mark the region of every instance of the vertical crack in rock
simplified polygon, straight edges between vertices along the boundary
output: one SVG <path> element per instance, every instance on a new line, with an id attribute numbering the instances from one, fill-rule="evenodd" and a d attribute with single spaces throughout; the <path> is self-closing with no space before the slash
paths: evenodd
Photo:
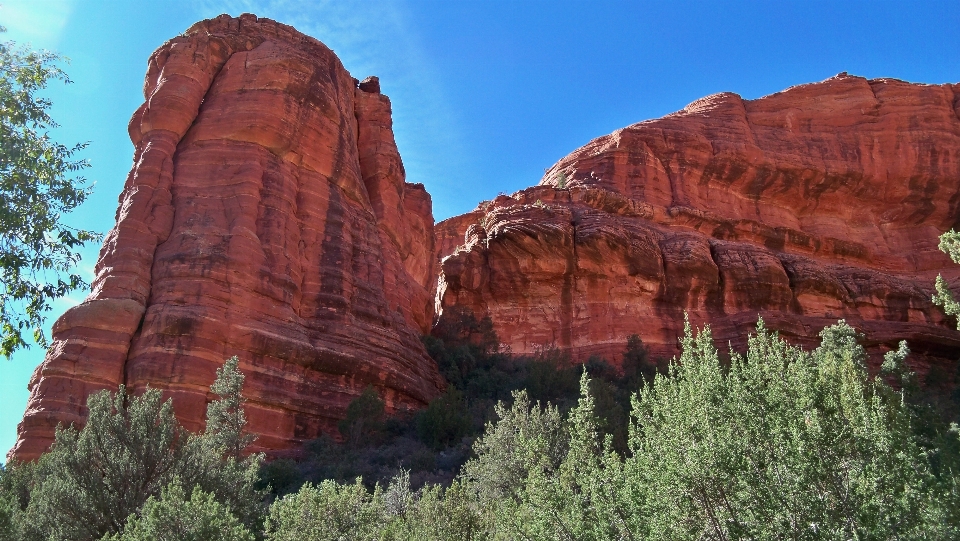
<path id="1" fill-rule="evenodd" d="M 954 112 L 959 122 L 960 120 L 960 84 L 953 85 L 954 100 L 953 104 Z"/>
<path id="2" fill-rule="evenodd" d="M 785 262 L 781 256 L 776 258 L 788 280 L 788 286 L 791 294 L 791 298 L 789 302 L 789 307 L 791 311 L 797 314 L 802 314 L 803 312 L 802 307 L 797 298 L 797 289 L 796 278 L 793 271 Z"/>
<path id="3" fill-rule="evenodd" d="M 344 295 L 344 287 L 343 268 L 345 260 L 345 256 L 343 247 L 345 222 L 342 198 L 339 190 L 334 187 L 330 190 L 325 222 L 324 237 L 320 246 L 320 285 L 319 294 L 315 302 L 318 307 L 323 307 L 322 316 L 336 317 L 333 312 L 346 312 L 347 304 Z"/>
<path id="4" fill-rule="evenodd" d="M 560 345 L 565 351 L 573 346 L 573 335 L 572 331 L 574 314 L 574 295 L 577 286 L 576 277 L 578 264 L 577 245 L 577 217 L 570 221 L 571 233 L 571 249 L 566 259 L 566 264 L 563 276 L 563 283 L 560 296 Z"/>
<path id="5" fill-rule="evenodd" d="M 721 315 L 725 313 L 726 303 L 726 292 L 725 273 L 719 256 L 717 250 L 717 243 L 711 239 L 708 239 L 709 253 L 712 261 L 717 269 L 717 284 L 716 295 L 713 300 L 707 299 L 708 303 L 710 303 L 717 314 Z"/>

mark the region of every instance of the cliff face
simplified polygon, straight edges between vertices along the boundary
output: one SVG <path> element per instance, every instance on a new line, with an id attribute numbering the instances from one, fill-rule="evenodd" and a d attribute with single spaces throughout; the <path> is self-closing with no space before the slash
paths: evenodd
<path id="1" fill-rule="evenodd" d="M 358 85 L 330 49 L 288 26 L 248 15 L 203 21 L 161 47 L 151 56 L 144 88 L 145 102 L 132 117 L 128 130 L 137 151 L 119 203 L 116 224 L 103 243 L 90 296 L 55 322 L 52 347 L 30 382 L 31 396 L 11 458 L 33 460 L 50 445 L 57 423 L 83 422 L 87 394 L 124 384 L 136 393 L 150 386 L 174 398 L 175 412 L 188 429 L 201 429 L 211 382 L 224 359 L 238 354 L 245 374 L 249 430 L 260 435 L 256 445 L 271 450 L 285 449 L 334 429 L 350 401 L 372 384 L 393 411 L 423 405 L 443 388 L 442 378 L 418 339 L 432 324 L 435 280 L 431 200 L 422 185 L 405 184 L 403 167 L 393 139 L 390 102 L 373 77 Z"/>
<path id="2" fill-rule="evenodd" d="M 325 45 L 273 21 L 248 15 L 202 21 L 152 54 L 144 87 L 145 100 L 128 126 L 136 151 L 112 229 L 103 244 L 90 297 L 54 323 L 52 346 L 30 382 L 31 396 L 11 458 L 30 461 L 49 447 L 57 424 L 83 423 L 87 395 L 123 384 L 138 393 L 148 386 L 164 390 L 186 428 L 200 431 L 216 368 L 231 355 L 239 356 L 246 379 L 247 415 L 259 449 L 281 451 L 335 429 L 351 400 L 373 385 L 392 412 L 422 406 L 441 391 L 444 382 L 418 339 L 447 308 L 461 307 L 491 319 L 501 340 L 517 354 L 554 344 L 580 361 L 595 353 L 617 362 L 629 336 L 637 333 L 658 356 L 674 355 L 686 313 L 694 325 L 711 324 L 718 343 L 741 349 L 758 316 L 793 341 L 814 346 L 818 330 L 842 317 L 865 333 L 868 349 L 876 355 L 908 339 L 915 368 L 922 373 L 937 363 L 954 370 L 960 353 L 960 335 L 929 300 L 936 274 L 960 283 L 960 269 L 937 249 L 939 233 L 960 224 L 960 85 L 933 86 L 841 76 L 750 101 L 729 93 L 706 97 L 665 118 L 636 124 L 591 142 L 550 168 L 538 186 L 496 199 L 434 226 L 429 193 L 420 184 L 407 184 L 393 135 L 390 103 L 373 77 L 358 83 Z"/>
<path id="3" fill-rule="evenodd" d="M 938 235 L 958 223 L 960 199 L 960 85 L 928 86 L 886 79 L 868 80 L 843 74 L 823 82 L 799 86 L 753 101 L 731 94 L 710 95 L 665 118 L 636 124 L 590 142 L 551 167 L 537 186 L 483 204 L 474 212 L 436 224 L 442 260 L 437 299 L 438 311 L 457 305 L 491 318 L 502 341 L 516 353 L 531 353 L 539 345 L 554 344 L 581 360 L 594 353 L 618 362 L 628 336 L 637 333 L 656 355 L 673 356 L 686 312 L 694 324 L 710 323 L 719 344 L 740 347 L 758 317 L 794 341 L 813 346 L 818 330 L 842 317 L 865 333 L 870 352 L 878 353 L 908 339 L 916 368 L 923 372 L 933 363 L 955 363 L 960 353 L 960 335 L 930 301 L 936 273 L 956 281 L 959 268 L 937 249 Z"/>

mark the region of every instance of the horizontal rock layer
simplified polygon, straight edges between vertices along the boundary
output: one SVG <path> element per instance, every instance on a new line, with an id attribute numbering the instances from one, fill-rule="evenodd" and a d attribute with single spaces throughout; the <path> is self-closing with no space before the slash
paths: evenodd
<path id="1" fill-rule="evenodd" d="M 719 344 L 741 348 L 759 316 L 792 340 L 812 346 L 820 329 L 843 318 L 865 333 L 870 352 L 879 353 L 908 339 L 916 368 L 924 373 L 933 362 L 954 365 L 960 353 L 960 333 L 929 300 L 937 273 L 956 282 L 959 268 L 937 249 L 939 234 L 958 223 L 960 200 L 960 85 L 922 85 L 887 79 L 868 80 L 843 74 L 823 82 L 799 86 L 753 101 L 728 93 L 706 97 L 665 118 L 639 123 L 591 141 L 550 168 L 537 186 L 481 204 L 475 211 L 437 224 L 439 255 L 443 256 L 437 299 L 438 312 L 456 305 L 491 318 L 502 341 L 516 353 L 532 353 L 543 345 L 555 345 L 581 360 L 595 353 L 617 362 L 630 334 L 638 334 L 657 356 L 674 356 L 686 313 L 694 324 L 710 324 Z"/>
<path id="2" fill-rule="evenodd" d="M 11 458 L 32 460 L 50 445 L 57 424 L 83 423 L 87 395 L 124 384 L 137 393 L 150 386 L 172 397 L 178 418 L 191 430 L 201 429 L 215 369 L 235 354 L 246 376 L 247 415 L 259 449 L 282 450 L 335 429 L 349 402 L 368 386 L 375 387 L 391 411 L 419 407 L 441 391 L 442 379 L 418 338 L 432 323 L 435 279 L 432 203 L 422 185 L 405 184 L 403 167 L 393 139 L 390 102 L 373 77 L 359 86 L 329 48 L 287 26 L 248 15 L 202 21 L 152 54 L 144 86 L 145 102 L 132 117 L 128 130 L 135 147 L 134 164 L 120 198 L 116 224 L 103 243 L 90 296 L 55 322 L 52 347 L 30 382 L 31 396 Z"/>

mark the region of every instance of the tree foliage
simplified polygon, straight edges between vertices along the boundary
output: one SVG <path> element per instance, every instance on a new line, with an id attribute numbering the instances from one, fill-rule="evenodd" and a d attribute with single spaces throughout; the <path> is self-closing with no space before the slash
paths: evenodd
<path id="1" fill-rule="evenodd" d="M 156 495 L 183 472 L 194 446 L 175 418 L 170 401 L 162 401 L 160 391 L 151 389 L 139 397 L 130 397 L 122 386 L 118 393 L 98 392 L 88 399 L 89 414 L 86 425 L 81 431 L 72 427 L 56 431 L 56 440 L 50 452 L 43 456 L 39 465 L 38 484 L 32 493 L 28 509 L 28 537 L 40 539 L 52 536 L 64 540 L 97 540 L 105 534 L 119 532 L 129 516 L 139 510 L 149 497 Z"/>
<path id="2" fill-rule="evenodd" d="M 942 307 L 947 314 L 953 316 L 958 317 L 958 330 L 960 330 L 960 304 L 956 301 L 945 280 L 941 275 L 938 275 L 935 285 L 936 291 L 932 299 L 934 303 Z M 951 230 L 944 233 L 940 238 L 939 249 L 948 255 L 954 263 L 960 263 L 960 232 Z"/>
<path id="3" fill-rule="evenodd" d="M 447 490 L 432 485 L 411 492 L 400 477 L 391 482 L 386 492 L 327 481 L 318 488 L 312 485 L 277 502 L 269 529 L 270 539 L 292 539 L 300 532 L 317 532 L 308 539 L 333 539 L 332 524 L 341 524 L 341 535 L 364 539 L 722 540 L 743 539 L 956 539 L 960 533 L 960 490 L 955 432 L 942 431 L 940 439 L 921 435 L 927 431 L 907 395 L 913 377 L 905 367 L 906 344 L 888 354 L 883 369 L 905 389 L 897 391 L 865 370 L 866 354 L 855 331 L 843 322 L 823 330 L 821 346 L 810 352 L 789 345 L 759 323 L 745 353 L 732 352 L 729 361 L 721 360 L 708 328 L 696 334 L 687 325 L 681 357 L 637 391 L 632 401 L 628 453 L 615 451 L 612 434 L 604 434 L 588 373 L 581 376 L 580 400 L 565 416 L 553 405 L 532 404 L 524 391 L 515 392 L 512 405 L 498 404 L 496 416 L 474 447 L 476 455 Z"/>
<path id="4" fill-rule="evenodd" d="M 397 540 L 415 539 L 426 541 L 442 541 L 451 540 L 476 541 L 487 538 L 489 533 L 482 509 L 473 496 L 470 486 L 461 479 L 457 479 L 447 488 L 436 485 L 426 486 L 415 494 L 412 502 L 404 517 L 396 520 L 388 532 Z"/>
<path id="5" fill-rule="evenodd" d="M 238 460 L 232 456 L 225 457 L 214 442 L 230 440 L 213 428 L 202 435 L 191 434 L 180 426 L 174 415 L 171 400 L 163 401 L 160 390 L 148 389 L 140 396 L 131 396 L 122 385 L 117 393 L 102 391 L 90 396 L 87 403 L 89 414 L 84 428 L 58 428 L 53 447 L 35 464 L 14 465 L 0 477 L 0 532 L 4 531 L 4 513 L 9 509 L 11 538 L 30 540 L 93 541 L 108 535 L 122 536 L 115 539 L 134 539 L 162 527 L 183 528 L 186 533 L 156 538 L 191 539 L 189 531 L 205 531 L 216 513 L 226 510 L 232 518 L 222 517 L 216 524 L 242 524 L 247 530 L 256 531 L 263 525 L 262 493 L 253 489 L 262 456 L 254 455 Z M 214 389 L 232 388 L 230 381 L 236 382 L 234 362 L 220 371 Z M 183 516 L 173 519 L 174 508 L 182 508 Z M 138 521 L 128 532 L 125 528 L 131 520 Z M 230 435 L 238 432 L 227 426 Z"/>
<path id="6" fill-rule="evenodd" d="M 481 501 L 489 503 L 517 500 L 524 481 L 536 470 L 544 475 L 551 475 L 556 472 L 567 450 L 568 442 L 567 427 L 558 409 L 552 405 L 531 404 L 526 392 L 522 390 L 514 393 L 513 403 L 509 408 L 502 402 L 496 405 L 497 423 L 488 423 L 484 435 L 473 445 L 478 458 L 467 463 L 463 470 L 463 477 L 473 485 Z"/>
<path id="7" fill-rule="evenodd" d="M 299 492 L 287 496 L 274 503 L 266 522 L 266 539 L 270 541 L 300 541 L 304 539 L 315 541 L 336 541 L 342 539 L 377 539 L 377 533 L 385 527 L 385 509 L 382 492 L 379 488 L 370 494 L 358 478 L 355 483 L 343 485 L 331 480 L 325 481 L 317 485 L 307 484 Z"/>
<path id="8" fill-rule="evenodd" d="M 91 191 L 84 178 L 76 174 L 88 166 L 87 162 L 75 157 L 87 144 L 68 147 L 54 141 L 47 131 L 58 126 L 49 114 L 51 101 L 38 95 L 50 81 L 71 82 L 59 65 L 62 57 L 47 51 L 35 52 L 8 42 L 0 43 L 0 271 L 3 287 L 0 297 L 0 354 L 9 357 L 16 349 L 28 346 L 23 333 L 31 333 L 35 341 L 43 347 L 48 345 L 41 328 L 52 301 L 86 285 L 78 274 L 68 274 L 80 258 L 77 249 L 86 242 L 100 240 L 100 235 L 65 225 L 62 216 L 82 204 Z"/>
<path id="9" fill-rule="evenodd" d="M 197 485 L 188 498 L 180 483 L 172 483 L 161 491 L 160 497 L 151 496 L 145 503 L 139 513 L 131 516 L 124 526 L 122 533 L 105 537 L 103 541 L 254 541 L 254 535 L 241 524 L 228 507 L 217 501 L 213 494 L 203 491 Z"/>
<path id="10" fill-rule="evenodd" d="M 291 488 L 273 502 L 266 517 L 258 513 L 264 495 L 252 489 L 258 456 L 238 459 L 213 443 L 244 432 L 228 423 L 209 423 L 204 436 L 187 435 L 176 425 L 169 408 L 154 391 L 137 397 L 98 395 L 90 402 L 91 420 L 82 431 L 59 431 L 56 448 L 36 465 L 0 470 L 0 539 L 98 539 L 101 531 L 112 541 L 148 539 L 249 539 L 251 535 L 273 540 L 371 539 L 686 540 L 780 539 L 943 540 L 960 539 L 960 442 L 956 428 L 928 417 L 930 410 L 914 400 L 918 380 L 904 365 L 909 352 L 905 343 L 887 354 L 880 377 L 870 376 L 859 334 L 843 322 L 822 330 L 820 347 L 808 352 L 788 344 L 759 322 L 746 350 L 722 360 L 708 328 L 696 334 L 687 324 L 680 357 L 640 386 L 631 401 L 626 452 L 616 449 L 617 432 L 603 429 L 616 417 L 602 415 L 594 375 L 609 372 L 595 361 L 581 367 L 579 400 L 568 411 L 549 403 L 532 402 L 525 390 L 514 391 L 511 402 L 498 402 L 494 417 L 473 445 L 474 456 L 447 487 L 429 483 L 414 489 L 409 471 L 402 468 L 385 483 L 342 482 L 330 479 Z M 229 363 L 217 374 L 225 412 L 240 403 L 235 363 Z M 379 409 L 359 404 L 354 418 L 380 417 Z M 292 462 L 277 462 L 272 475 L 279 480 L 288 475 Z M 337 448 L 352 454 L 360 448 L 344 445 Z"/>
<path id="11" fill-rule="evenodd" d="M 870 378 L 864 364 L 866 356 L 854 330 L 843 322 L 823 330 L 821 346 L 810 353 L 791 346 L 764 328 L 761 320 L 744 356 L 734 353 L 728 367 L 721 362 L 708 329 L 694 336 L 688 326 L 679 362 L 671 366 L 671 375 L 640 391 L 634 403 L 630 445 L 633 455 L 625 464 L 624 490 L 632 495 L 623 514 L 633 517 L 639 534 L 659 532 L 669 538 L 733 539 L 738 538 L 781 539 L 855 538 L 868 539 L 951 538 L 956 532 L 936 518 L 950 501 L 950 489 L 934 477 L 925 451 L 918 443 L 911 426 L 912 419 L 901 395 L 879 380 Z M 904 346 L 887 356 L 890 364 L 901 364 L 907 351 Z"/>
<path id="12" fill-rule="evenodd" d="M 345 418 L 338 423 L 339 431 L 346 442 L 354 446 L 358 445 L 364 440 L 374 435 L 382 428 L 385 414 L 385 403 L 379 396 L 374 388 L 368 386 L 361 394 L 348 405 Z"/>
<path id="13" fill-rule="evenodd" d="M 473 421 L 462 393 L 455 387 L 451 386 L 441 395 L 432 401 L 416 418 L 416 425 L 418 438 L 427 445 L 437 450 L 441 450 L 454 445 L 470 433 Z"/>
<path id="14" fill-rule="evenodd" d="M 205 433 L 206 441 L 214 452 L 239 461 L 243 451 L 255 440 L 255 436 L 244 433 L 246 419 L 243 407 L 242 389 L 245 377 L 238 367 L 239 359 L 236 355 L 226 361 L 223 366 L 217 369 L 217 376 L 210 390 L 220 398 L 209 403 L 207 408 Z"/>

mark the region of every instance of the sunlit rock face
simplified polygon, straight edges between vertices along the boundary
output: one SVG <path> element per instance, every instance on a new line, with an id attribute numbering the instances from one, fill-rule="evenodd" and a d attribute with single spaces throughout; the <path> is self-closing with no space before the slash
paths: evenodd
<path id="1" fill-rule="evenodd" d="M 52 347 L 30 382 L 31 396 L 11 458 L 30 461 L 50 446 L 57 424 L 83 423 L 87 395 L 123 384 L 136 393 L 153 386 L 173 398 L 178 417 L 190 430 L 201 430 L 215 371 L 227 357 L 237 355 L 246 378 L 247 415 L 259 449 L 284 450 L 333 430 L 351 400 L 373 385 L 392 411 L 420 407 L 442 390 L 442 379 L 418 338 L 432 324 L 436 271 L 431 198 L 421 185 L 407 184 L 392 132 L 391 106 L 374 77 L 359 85 L 329 48 L 287 26 L 246 14 L 201 21 L 151 55 L 144 87 L 145 102 L 132 117 L 128 130 L 135 147 L 134 164 L 119 200 L 115 226 L 103 243 L 90 296 L 55 322 Z"/>
<path id="2" fill-rule="evenodd" d="M 935 363 L 953 370 L 960 353 L 960 334 L 930 300 L 937 273 L 956 282 L 959 268 L 937 249 L 939 234 L 957 224 L 960 211 L 960 85 L 920 85 L 889 79 L 868 80 L 843 74 L 822 82 L 798 86 L 754 101 L 728 93 L 706 97 L 665 118 L 641 122 L 592 141 L 555 164 L 535 187 L 481 204 L 474 212 L 438 223 L 438 254 L 443 258 L 437 296 L 438 312 L 457 305 L 491 318 L 502 341 L 516 353 L 528 353 L 543 345 L 556 345 L 581 360 L 596 353 L 617 363 L 629 335 L 638 334 L 656 355 L 674 356 L 686 313 L 694 325 L 709 324 L 722 350 L 742 348 L 758 317 L 793 341 L 814 346 L 819 329 L 842 318 L 858 328 L 874 356 L 906 339 L 913 351 L 912 363 L 923 374 Z"/>
<path id="3" fill-rule="evenodd" d="M 258 449 L 281 453 L 323 433 L 334 433 L 348 403 L 372 385 L 393 412 L 420 407 L 443 390 L 443 381 L 419 339 L 444 312 L 456 306 L 490 318 L 502 342 L 517 354 L 555 345 L 582 361 L 595 353 L 617 363 L 629 335 L 638 334 L 656 356 L 674 356 L 686 314 L 694 325 L 709 324 L 720 347 L 741 350 L 758 317 L 795 343 L 814 346 L 820 329 L 842 317 L 862 331 L 873 358 L 907 339 L 921 376 L 937 366 L 953 374 L 960 354 L 960 333 L 929 300 L 937 273 L 960 286 L 960 269 L 937 249 L 939 234 L 960 222 L 960 85 L 917 85 L 889 79 L 868 80 L 844 75 L 751 101 L 729 93 L 710 96 L 664 118 L 636 124 L 588 143 L 550 168 L 537 186 L 483 203 L 475 211 L 433 225 L 431 197 L 420 184 L 408 184 L 392 132 L 391 105 L 374 76 L 357 82 L 325 45 L 282 24 L 246 15 L 202 21 L 158 49 L 149 60 L 143 103 L 129 123 L 135 161 L 119 200 L 116 224 L 103 243 L 90 296 L 55 322 L 52 346 L 30 382 L 31 397 L 10 459 L 31 460 L 49 447 L 57 424 L 83 423 L 87 395 L 123 384 L 136 393 L 150 386 L 164 390 L 186 428 L 200 431 L 216 368 L 235 354 L 246 377 L 247 416 Z"/>

